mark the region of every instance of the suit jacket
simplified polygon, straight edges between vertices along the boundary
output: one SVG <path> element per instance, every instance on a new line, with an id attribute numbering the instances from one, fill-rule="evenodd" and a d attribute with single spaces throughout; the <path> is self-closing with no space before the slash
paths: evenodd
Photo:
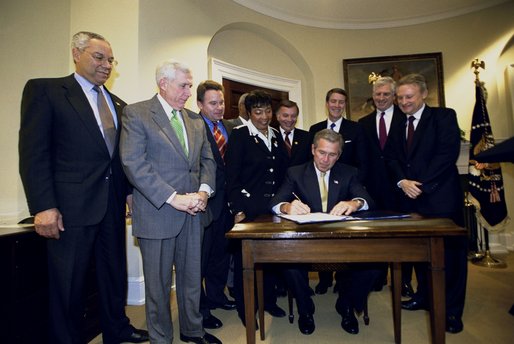
<path id="1" fill-rule="evenodd" d="M 308 162 L 301 165 L 290 167 L 287 172 L 286 178 L 275 196 L 270 203 L 270 209 L 276 205 L 283 202 L 290 202 L 295 199 L 293 192 L 299 197 L 302 202 L 306 204 L 311 208 L 311 212 L 322 212 L 322 207 L 321 198 L 317 176 L 313 162 Z M 358 176 L 357 169 L 348 165 L 336 163 L 330 171 L 327 206 L 329 212 L 338 202 L 350 200 L 354 198 L 362 198 L 366 200 L 370 209 L 374 209 L 374 203 L 371 197 L 359 181 Z"/>
<path id="2" fill-rule="evenodd" d="M 133 234 L 138 237 L 154 239 L 174 238 L 182 229 L 187 216 L 192 216 L 185 212 L 177 210 L 165 202 L 175 192 L 182 194 L 190 192 L 197 192 L 201 184 L 206 184 L 215 190 L 215 163 L 209 143 L 207 138 L 203 119 L 197 114 L 186 109 L 181 111 L 187 133 L 189 152 L 187 157 L 157 96 L 149 100 L 129 105 L 123 111 L 123 123 L 120 142 L 120 152 L 123 165 L 128 178 L 134 186 L 133 207 Z M 192 221 L 199 221 L 201 216 L 194 216 Z"/>
<path id="3" fill-rule="evenodd" d="M 243 121 L 242 121 L 240 116 L 236 117 L 238 118 L 234 118 L 229 120 L 226 120 L 231 123 L 234 127 L 239 126 L 244 124 Z"/>
<path id="4" fill-rule="evenodd" d="M 293 166 L 302 164 L 312 159 L 311 147 L 311 143 L 309 139 L 309 133 L 306 131 L 301 129 L 295 128 L 294 133 L 293 141 L 291 143 L 291 154 L 290 159 L 289 166 Z"/>
<path id="5" fill-rule="evenodd" d="M 383 151 L 380 146 L 376 123 L 376 111 L 373 112 L 360 119 L 358 123 L 361 125 L 364 135 L 364 143 L 366 151 L 366 158 L 365 162 L 361 167 L 361 172 L 363 175 L 363 183 L 367 190 L 375 201 L 379 209 L 398 210 L 398 202 L 401 192 L 387 167 L 387 161 L 386 156 L 390 156 L 394 150 L 393 140 L 387 140 Z M 396 136 L 405 132 L 406 115 L 395 105 L 391 123 L 388 134 L 388 137 Z"/>
<path id="6" fill-rule="evenodd" d="M 247 126 L 240 126 L 233 129 L 225 156 L 227 172 L 227 190 L 229 202 L 232 213 L 243 211 L 249 219 L 268 212 L 268 205 L 284 178 L 288 164 L 288 157 L 283 139 L 277 130 L 273 129 L 275 137 L 272 144 L 272 148 L 270 152 L 264 142 L 256 136 L 251 135 Z"/>
<path id="7" fill-rule="evenodd" d="M 24 89 L 21 108 L 21 125 L 19 135 L 19 166 L 20 172 L 31 215 L 52 208 L 58 208 L 63 216 L 64 226 L 85 226 L 97 224 L 102 220 L 106 212 L 109 198 L 109 178 L 115 190 L 114 196 L 120 210 L 119 217 L 124 215 L 126 196 L 130 190 L 121 166 L 117 144 L 111 158 L 90 104 L 80 85 L 73 74 L 63 78 L 41 79 L 29 80 Z M 118 121 L 117 143 L 121 124 L 120 115 L 125 103 L 114 95 L 109 93 L 115 108 Z"/>
<path id="8" fill-rule="evenodd" d="M 338 160 L 338 162 L 350 165 L 355 167 L 360 168 L 365 159 L 365 152 L 363 140 L 363 134 L 360 125 L 356 122 L 349 120 L 343 118 L 341 124 L 339 132 L 343 136 L 344 144 L 343 151 Z M 327 119 L 311 126 L 309 130 L 310 139 L 310 143 L 314 141 L 314 136 L 317 132 L 327 128 Z"/>
<path id="9" fill-rule="evenodd" d="M 220 153 L 213 135 L 206 121 L 204 121 L 207 136 L 216 165 L 216 187 L 214 196 L 209 199 L 208 206 L 210 208 L 212 215 L 212 220 L 217 220 L 221 215 L 223 207 L 227 205 L 226 186 L 226 171 L 225 162 Z M 229 137 L 234 126 L 229 120 L 222 120 L 223 125 L 227 131 Z"/>
<path id="10" fill-rule="evenodd" d="M 393 139 L 394 149 L 388 154 L 392 154 L 391 162 L 389 163 L 395 183 L 403 179 L 415 180 L 424 184 L 420 187 L 423 192 L 415 201 L 402 194 L 400 199 L 402 211 L 416 211 L 424 215 L 457 213 L 462 210 L 463 198 L 456 162 L 460 151 L 460 134 L 455 111 L 448 108 L 433 108 L 426 105 L 415 131 L 411 150 L 407 151 L 405 126 L 389 139 Z"/>

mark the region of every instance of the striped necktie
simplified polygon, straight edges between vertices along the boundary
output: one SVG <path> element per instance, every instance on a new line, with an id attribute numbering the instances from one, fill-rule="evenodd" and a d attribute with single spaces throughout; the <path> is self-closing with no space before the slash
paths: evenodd
<path id="1" fill-rule="evenodd" d="M 291 157 L 291 152 L 292 148 L 290 138 L 289 140 L 289 136 L 291 133 L 290 131 L 286 131 L 285 134 L 285 138 L 284 140 L 289 157 L 290 155 Z"/>
<path id="2" fill-rule="evenodd" d="M 226 149 L 226 140 L 218 126 L 218 122 L 213 122 L 213 135 L 219 151 L 222 158 L 224 158 L 225 153 Z"/>

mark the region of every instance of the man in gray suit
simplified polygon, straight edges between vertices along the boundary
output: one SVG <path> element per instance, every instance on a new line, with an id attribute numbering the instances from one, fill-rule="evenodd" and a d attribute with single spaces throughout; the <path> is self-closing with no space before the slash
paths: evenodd
<path id="1" fill-rule="evenodd" d="M 176 287 L 180 328 L 180 339 L 185 342 L 202 343 L 222 343 L 215 337 L 203 331 L 202 316 L 199 311 L 200 293 L 202 226 L 201 221 L 209 197 L 215 188 L 215 163 L 207 137 L 203 120 L 199 115 L 184 108 L 187 99 L 191 96 L 192 76 L 189 68 L 179 62 L 166 61 L 157 68 L 155 77 L 160 92 L 149 100 L 127 106 L 123 112 L 120 151 L 123 166 L 129 180 L 134 185 L 133 200 L 133 233 L 138 239 L 143 259 L 146 299 L 146 317 L 151 343 L 172 343 L 173 331 L 170 308 L 170 296 L 173 264 L 176 271 Z"/>

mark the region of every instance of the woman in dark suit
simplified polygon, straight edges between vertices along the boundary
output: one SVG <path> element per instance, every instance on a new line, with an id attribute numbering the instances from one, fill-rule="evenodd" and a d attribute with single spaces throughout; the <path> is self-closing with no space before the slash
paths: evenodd
<path id="1" fill-rule="evenodd" d="M 269 125 L 272 117 L 271 96 L 263 90 L 256 90 L 249 93 L 245 100 L 245 107 L 249 117 L 248 124 L 236 127 L 232 131 L 225 156 L 227 176 L 227 190 L 229 205 L 236 223 L 243 221 L 252 221 L 257 216 L 269 213 L 269 204 L 283 180 L 288 164 L 288 155 L 281 134 Z M 238 313 L 244 324 L 244 305 L 242 283 L 242 261 L 240 245 L 239 244 L 234 253 L 234 290 Z M 264 284 L 264 309 L 273 316 L 284 317 L 286 313 L 276 305 L 276 298 L 272 283 L 265 269 Z"/>

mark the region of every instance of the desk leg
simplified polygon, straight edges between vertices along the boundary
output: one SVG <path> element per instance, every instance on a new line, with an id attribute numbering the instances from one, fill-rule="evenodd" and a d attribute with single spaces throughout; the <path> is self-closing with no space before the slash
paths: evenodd
<path id="1" fill-rule="evenodd" d="M 430 313 L 431 327 L 432 343 L 437 344 L 445 344 L 445 322 L 446 318 L 445 291 L 444 253 L 444 241 L 442 237 L 430 238 L 430 251 L 431 260 L 429 268 L 429 283 L 430 305 L 431 309 Z"/>
<path id="2" fill-rule="evenodd" d="M 256 269 L 257 294 L 258 307 L 258 311 L 260 331 L 260 339 L 263 340 L 265 339 L 265 335 L 264 314 L 264 303 L 263 280 L 263 269 L 261 264 L 257 264 Z"/>
<path id="3" fill-rule="evenodd" d="M 255 288 L 254 290 L 255 281 L 254 263 L 251 244 L 250 240 L 243 240 L 242 244 L 243 266 L 243 284 L 245 308 L 246 332 L 247 344 L 255 344 Z"/>
<path id="4" fill-rule="evenodd" d="M 392 295 L 393 324 L 394 326 L 394 338 L 396 344 L 401 344 L 401 263 L 395 262 L 391 264 L 391 273 Z"/>

